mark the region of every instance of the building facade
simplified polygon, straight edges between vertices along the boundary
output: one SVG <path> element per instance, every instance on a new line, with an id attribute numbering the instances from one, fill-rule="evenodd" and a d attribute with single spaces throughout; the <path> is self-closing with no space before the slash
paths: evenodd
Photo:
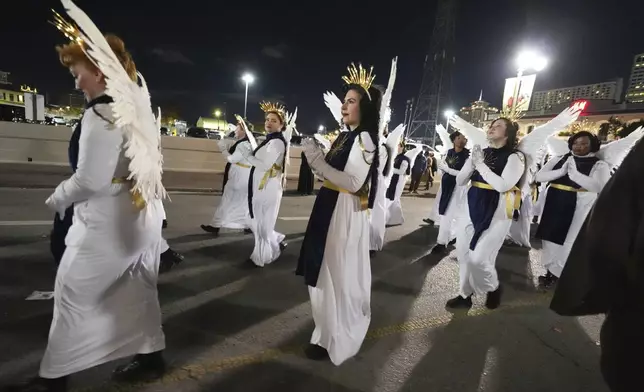
<path id="1" fill-rule="evenodd" d="M 628 89 L 626 95 L 626 101 L 633 103 L 639 103 L 644 102 L 644 53 L 641 53 L 634 56 L 630 79 Z"/>
<path id="2" fill-rule="evenodd" d="M 529 110 L 531 111 L 548 110 L 553 107 L 558 105 L 575 101 L 582 99 L 595 100 L 608 100 L 620 102 L 623 89 L 623 79 L 619 78 L 612 81 L 592 84 L 569 87 L 534 92 L 531 99 Z"/>
<path id="3" fill-rule="evenodd" d="M 470 106 L 464 107 L 460 109 L 459 113 L 459 117 L 463 118 L 463 119 L 477 127 L 481 127 L 485 123 L 493 117 L 499 113 L 499 109 L 493 107 L 487 102 L 482 100 L 482 92 L 479 100 L 472 102 Z"/>

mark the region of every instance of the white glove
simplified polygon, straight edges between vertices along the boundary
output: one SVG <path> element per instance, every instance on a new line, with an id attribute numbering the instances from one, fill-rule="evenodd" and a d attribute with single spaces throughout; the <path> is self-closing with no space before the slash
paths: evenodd
<path id="1" fill-rule="evenodd" d="M 319 159 L 324 160 L 324 154 L 318 146 L 314 144 L 310 145 L 304 146 L 303 151 L 308 162 L 310 167 L 317 170 Z"/>
<path id="2" fill-rule="evenodd" d="M 59 215 L 61 220 L 65 219 L 64 218 L 67 207 L 63 205 L 56 199 L 55 194 L 50 195 L 45 202 L 48 208 L 54 212 L 57 212 Z"/>
<path id="3" fill-rule="evenodd" d="M 437 163 L 437 167 L 439 171 L 440 170 L 444 172 L 448 172 L 447 171 L 446 169 L 450 168 L 449 167 L 446 162 L 442 161 L 438 161 Z"/>
<path id="4" fill-rule="evenodd" d="M 472 150 L 472 162 L 475 168 L 477 168 L 484 164 L 484 155 L 482 150 L 481 149 L 480 145 L 475 145 Z"/>

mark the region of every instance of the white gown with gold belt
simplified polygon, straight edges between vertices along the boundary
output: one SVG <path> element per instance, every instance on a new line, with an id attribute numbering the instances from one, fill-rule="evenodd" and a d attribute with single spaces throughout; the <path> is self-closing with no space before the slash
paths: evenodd
<path id="1" fill-rule="evenodd" d="M 281 139 L 273 139 L 263 146 L 253 155 L 246 156 L 246 160 L 256 168 L 253 175 L 253 192 L 252 205 L 254 218 L 250 220 L 250 227 L 254 235 L 255 243 L 250 259 L 258 266 L 262 267 L 275 261 L 281 254 L 280 245 L 286 236 L 274 230 L 278 215 L 283 192 L 282 181 L 282 167 L 284 163 L 285 145 Z"/>
<path id="2" fill-rule="evenodd" d="M 249 227 L 250 221 L 248 202 L 248 182 L 251 165 L 245 157 L 245 155 L 249 155 L 252 151 L 251 145 L 247 140 L 238 144 L 233 154 L 229 154 L 227 149 L 222 150 L 227 160 L 231 165 L 228 174 L 228 180 L 225 186 L 220 203 L 215 212 L 210 224 L 211 226 L 219 228 L 238 229 L 245 229 Z"/>
<path id="3" fill-rule="evenodd" d="M 80 136 L 78 170 L 71 178 L 62 182 L 51 197 L 52 202 L 61 208 L 74 204 L 73 223 L 66 237 L 66 249 L 57 272 L 54 293 L 54 309 L 48 344 L 40 369 L 40 375 L 45 378 L 58 378 L 96 366 L 106 362 L 140 353 L 149 353 L 161 350 L 166 346 L 161 325 L 161 314 L 157 294 L 157 275 L 159 267 L 163 208 L 160 200 L 156 200 L 140 210 L 134 206 L 128 183 L 118 179 L 127 178 L 129 159 L 124 156 L 124 131 L 101 118 L 91 109 L 82 118 L 82 132 Z M 94 107 L 104 118 L 111 119 L 111 108 L 104 103 Z"/>

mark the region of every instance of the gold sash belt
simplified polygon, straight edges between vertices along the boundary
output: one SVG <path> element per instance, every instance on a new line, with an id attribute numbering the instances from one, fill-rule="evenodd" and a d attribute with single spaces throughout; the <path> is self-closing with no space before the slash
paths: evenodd
<path id="1" fill-rule="evenodd" d="M 274 178 L 281 174 L 282 169 L 281 165 L 273 164 L 269 170 L 265 173 L 261 181 L 259 186 L 259 190 L 261 190 L 265 188 L 267 181 L 268 183 L 269 178 Z"/>
<path id="2" fill-rule="evenodd" d="M 243 168 L 251 168 L 251 166 L 250 165 L 246 165 L 241 163 L 235 163 L 235 165 L 236 165 Z"/>
<path id="3" fill-rule="evenodd" d="M 550 187 L 561 190 L 572 192 L 586 192 L 588 191 L 582 188 L 576 188 L 569 186 L 558 184 L 550 184 Z"/>
<path id="4" fill-rule="evenodd" d="M 521 204 L 521 190 L 516 186 L 509 190 L 510 191 L 503 192 L 506 202 L 506 215 L 508 219 L 513 219 L 515 210 L 520 210 Z M 483 189 L 491 190 L 495 190 L 492 186 L 486 183 L 475 181 L 471 181 L 472 186 Z M 510 197 L 514 194 L 514 200 Z"/>
<path id="5" fill-rule="evenodd" d="M 146 207 L 146 203 L 139 191 L 134 191 L 130 189 L 131 198 L 133 203 L 137 209 L 141 210 Z M 124 177 L 114 178 L 112 180 L 112 184 L 128 184 L 132 189 L 133 181 L 128 179 Z"/>
<path id="6" fill-rule="evenodd" d="M 349 194 L 359 197 L 360 203 L 361 211 L 368 210 L 368 206 L 369 202 L 368 197 L 368 187 L 362 187 L 357 193 L 353 193 L 345 189 L 339 187 L 334 184 L 328 180 L 324 180 L 323 184 L 322 186 L 327 188 L 341 193 Z"/>

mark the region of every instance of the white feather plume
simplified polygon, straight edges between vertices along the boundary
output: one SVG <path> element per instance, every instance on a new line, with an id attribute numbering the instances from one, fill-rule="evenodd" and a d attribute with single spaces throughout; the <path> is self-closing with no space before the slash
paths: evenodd
<path id="1" fill-rule="evenodd" d="M 435 129 L 438 134 L 442 144 L 441 146 L 435 146 L 435 148 L 442 156 L 446 156 L 446 155 L 452 144 L 449 133 L 442 124 L 437 124 Z"/>
<path id="2" fill-rule="evenodd" d="M 482 129 L 476 127 L 468 122 L 457 115 L 453 115 L 450 119 L 449 125 L 456 129 L 466 137 L 468 141 L 466 148 L 471 149 L 475 145 L 480 145 L 483 149 L 488 145 L 486 132 Z"/>
<path id="3" fill-rule="evenodd" d="M 338 124 L 342 127 L 342 101 L 332 92 L 328 91 L 323 94 L 325 104 Z"/>
<path id="4" fill-rule="evenodd" d="M 290 145 L 293 134 L 296 130 L 296 122 L 298 111 L 297 106 L 293 113 L 286 112 L 286 128 L 283 134 L 284 138 L 286 142 L 285 159 L 285 164 L 283 170 L 284 181 L 286 179 L 287 168 L 290 164 Z"/>
<path id="5" fill-rule="evenodd" d="M 621 164 L 623 160 L 634 146 L 641 139 L 644 134 L 644 127 L 639 127 L 626 137 L 601 146 L 599 151 L 596 154 L 598 158 L 608 163 L 612 169 L 617 169 Z"/>
<path id="6" fill-rule="evenodd" d="M 390 104 L 393 91 L 395 83 L 397 71 L 397 57 L 393 57 L 392 61 L 389 79 L 387 88 L 382 98 L 380 107 L 379 116 L 380 120 L 378 132 L 379 140 L 384 139 L 384 131 L 390 119 L 391 114 L 390 109 Z"/>
<path id="7" fill-rule="evenodd" d="M 132 81 L 109 45 L 104 36 L 87 15 L 70 0 L 60 0 L 67 13 L 77 25 L 80 31 L 80 37 L 87 46 L 86 53 L 89 59 L 99 68 L 106 78 L 106 94 L 113 98 L 114 102 L 110 104 L 115 118 L 115 125 L 123 130 L 125 137 L 125 154 L 130 160 L 128 179 L 133 180 L 132 192 L 139 192 L 147 204 L 154 199 L 166 197 L 167 194 L 162 184 L 162 155 L 159 148 L 160 134 L 156 120 L 152 111 L 148 87 L 142 75 L 137 73 L 141 82 L 141 86 Z"/>

